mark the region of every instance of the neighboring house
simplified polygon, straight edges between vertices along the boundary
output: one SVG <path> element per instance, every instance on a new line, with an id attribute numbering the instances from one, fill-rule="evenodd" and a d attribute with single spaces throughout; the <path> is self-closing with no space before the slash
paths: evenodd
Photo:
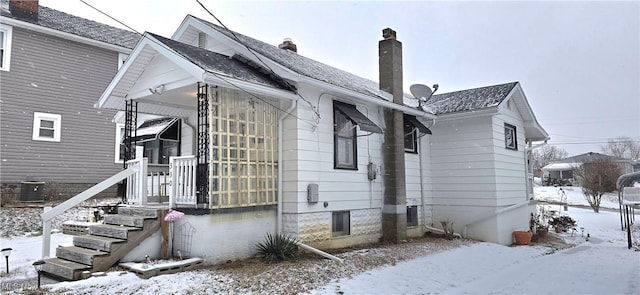
<path id="1" fill-rule="evenodd" d="M 634 171 L 633 161 L 626 159 L 611 156 L 592 152 L 589 152 L 555 161 L 542 168 L 542 177 L 543 185 L 578 185 L 577 180 L 576 169 L 580 169 L 584 165 L 596 161 L 607 160 L 617 164 L 620 168 L 621 174 L 630 173 Z"/>
<path id="2" fill-rule="evenodd" d="M 114 140 L 117 125 L 113 122 L 114 111 L 94 109 L 95 102 L 139 39 L 139 35 L 38 5 L 38 1 L 10 1 L 2 0 L 0 24 L 0 135 L 0 180 L 5 198 L 12 189 L 17 196 L 23 181 L 45 182 L 45 192 L 52 197 L 70 197 L 122 170 L 123 163 L 115 151 Z M 116 192 L 114 187 L 106 192 L 114 197 Z"/>
<path id="3" fill-rule="evenodd" d="M 640 171 L 640 160 L 635 160 L 633 163 L 633 172 L 637 172 Z"/>
<path id="4" fill-rule="evenodd" d="M 228 30 L 193 16 L 187 16 L 170 39 L 146 33 L 96 104 L 98 108 L 119 111 L 114 120 L 124 124 L 124 155 L 133 160 L 135 149 L 154 163 L 174 156 L 167 170 L 180 180 L 172 182 L 172 204 L 187 214 L 175 223 L 178 248 L 192 256 L 199 256 L 212 263 L 247 257 L 255 253 L 255 246 L 268 233 L 278 232 L 293 235 L 303 242 L 321 248 L 341 247 L 386 239 L 399 241 L 438 229 L 441 221 L 453 222 L 455 231 L 472 238 L 504 244 L 512 244 L 512 230 L 528 230 L 531 207 L 533 171 L 529 164 L 532 142 L 548 140 L 548 134 L 537 122 L 520 84 L 516 82 L 435 95 L 421 107 L 416 99 L 402 92 L 402 80 L 395 73 L 402 73 L 401 46 L 392 30 L 385 30 L 380 46 L 380 84 L 296 54 L 296 45 L 287 40 L 277 47 Z M 124 259 L 138 260 L 144 253 L 157 256 L 161 237 L 154 235 L 150 246 Z M 178 175 L 177 169 L 184 160 L 195 162 L 195 180 Z M 162 134 L 171 128 L 166 139 L 172 138 L 169 149 L 162 148 Z M 184 194 L 185 181 L 197 187 Z M 188 232 L 196 232 L 198 242 L 188 238 Z M 185 233 L 180 229 L 186 226 L 194 228 Z"/>

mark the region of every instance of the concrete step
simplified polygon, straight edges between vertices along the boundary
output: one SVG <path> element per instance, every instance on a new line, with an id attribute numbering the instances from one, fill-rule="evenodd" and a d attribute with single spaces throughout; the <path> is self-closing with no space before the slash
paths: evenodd
<path id="1" fill-rule="evenodd" d="M 130 231 L 138 231 L 142 228 L 134 227 L 122 226 L 106 224 L 97 224 L 89 227 L 89 234 L 91 235 L 98 236 L 107 237 L 126 240 Z"/>
<path id="2" fill-rule="evenodd" d="M 83 264 L 89 266 L 93 266 L 94 257 L 99 256 L 104 256 L 109 255 L 109 253 L 96 250 L 83 248 L 75 246 L 69 246 L 65 247 L 56 247 L 56 254 L 57 258 L 74 262 Z"/>
<path id="3" fill-rule="evenodd" d="M 144 217 L 135 216 L 118 214 L 106 214 L 108 215 L 104 215 L 104 224 L 121 225 L 129 226 L 134 227 L 143 227 L 144 219 L 145 221 Z"/>
<path id="4" fill-rule="evenodd" d="M 43 268 L 43 272 L 47 275 L 68 280 L 78 280 L 82 278 L 82 272 L 90 269 L 90 267 L 86 265 L 65 260 L 57 258 L 50 258 L 44 260 L 45 264 Z"/>
<path id="5" fill-rule="evenodd" d="M 115 245 L 126 242 L 126 240 L 122 239 L 117 239 L 108 237 L 88 235 L 84 235 L 80 236 L 73 236 L 73 245 L 76 246 L 90 249 L 99 250 L 105 252 L 110 252 L 114 249 Z"/>
<path id="6" fill-rule="evenodd" d="M 122 215 L 126 215 L 144 217 L 145 219 L 152 218 L 157 218 L 158 216 L 158 209 L 153 209 L 141 207 L 127 206 L 123 206 L 118 208 L 118 214 Z"/>

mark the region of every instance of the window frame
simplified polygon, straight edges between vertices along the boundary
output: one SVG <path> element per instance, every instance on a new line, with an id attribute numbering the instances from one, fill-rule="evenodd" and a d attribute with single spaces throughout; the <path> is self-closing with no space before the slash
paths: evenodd
<path id="1" fill-rule="evenodd" d="M 418 154 L 418 128 L 405 120 L 404 125 L 404 151 L 407 153 Z M 413 146 L 407 147 L 407 143 L 411 142 Z"/>
<path id="2" fill-rule="evenodd" d="M 516 126 L 510 124 L 505 122 L 504 124 L 505 148 L 508 149 L 516 151 L 518 150 L 517 137 L 517 130 Z M 510 144 L 509 136 L 511 136 L 511 142 Z"/>
<path id="3" fill-rule="evenodd" d="M 46 113 L 38 112 L 33 112 L 33 125 L 32 140 L 36 141 L 59 142 L 61 141 L 61 115 L 57 114 Z M 53 137 L 49 137 L 40 135 L 40 132 L 42 128 L 42 121 L 53 121 Z"/>
<path id="4" fill-rule="evenodd" d="M 123 123 L 116 123 L 115 136 L 115 142 L 114 159 L 114 163 L 123 163 L 124 159 L 124 150 L 125 146 L 123 142 L 125 134 L 125 124 Z"/>
<path id="5" fill-rule="evenodd" d="M 333 111 L 334 116 L 333 120 L 334 132 L 334 169 L 354 170 L 358 170 L 357 151 L 357 133 L 356 129 L 357 125 L 352 121 L 348 115 L 339 110 L 336 106 L 336 102 L 334 100 Z M 343 141 L 347 142 L 351 140 L 350 158 L 352 159 L 351 163 L 347 163 L 341 162 L 341 152 L 346 152 L 346 150 L 342 149 L 340 143 Z M 344 128 L 342 124 L 351 124 L 352 126 L 349 130 L 349 135 L 341 135 L 339 131 Z M 339 118 L 343 118 L 345 120 L 338 121 Z"/>
<path id="6" fill-rule="evenodd" d="M 4 24 L 0 24 L 0 31 L 3 32 L 1 43 L 3 47 L 0 47 L 0 71 L 9 71 L 10 67 L 12 40 L 12 27 Z"/>
<path id="7" fill-rule="evenodd" d="M 331 229 L 332 237 L 336 237 L 349 236 L 350 234 L 350 211 L 333 211 L 331 221 Z M 336 226 L 339 224 L 335 221 L 342 218 L 342 228 L 337 230 Z"/>

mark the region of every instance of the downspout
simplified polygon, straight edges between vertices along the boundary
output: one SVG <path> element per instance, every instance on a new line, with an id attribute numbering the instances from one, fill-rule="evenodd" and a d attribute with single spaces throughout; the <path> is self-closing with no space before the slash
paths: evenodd
<path id="1" fill-rule="evenodd" d="M 297 105 L 298 100 L 294 100 L 291 105 L 279 119 L 278 124 L 278 169 L 277 196 L 278 200 L 277 207 L 277 226 L 276 231 L 278 234 L 282 233 L 282 222 L 283 200 L 283 194 L 282 190 L 283 186 L 283 161 L 282 163 L 283 155 L 283 123 L 285 118 L 294 110 Z"/>
<path id="2" fill-rule="evenodd" d="M 463 235 L 466 237 L 468 236 L 467 232 L 468 226 L 487 219 L 491 217 L 500 215 L 501 214 L 527 205 L 538 203 L 535 201 L 528 200 L 523 202 L 508 206 L 508 207 L 503 208 L 496 210 L 495 211 L 491 213 L 471 221 L 464 225 L 463 231 Z"/>

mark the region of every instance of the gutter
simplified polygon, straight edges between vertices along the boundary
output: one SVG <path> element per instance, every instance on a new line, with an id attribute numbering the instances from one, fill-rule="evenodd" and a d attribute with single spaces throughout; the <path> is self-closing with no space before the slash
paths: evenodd
<path id="1" fill-rule="evenodd" d="M 377 98 L 347 89 L 315 79 L 300 75 L 301 81 L 324 90 L 324 92 L 327 92 L 337 96 L 341 96 L 346 95 L 354 97 L 366 102 L 391 109 L 400 111 L 407 114 L 428 119 L 437 119 L 436 115 L 403 105 L 397 104 L 380 97 Z"/>

